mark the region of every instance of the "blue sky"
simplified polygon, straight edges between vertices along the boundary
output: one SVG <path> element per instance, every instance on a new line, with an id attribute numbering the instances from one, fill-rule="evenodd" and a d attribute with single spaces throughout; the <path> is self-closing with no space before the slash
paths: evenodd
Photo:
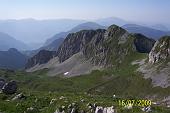
<path id="1" fill-rule="evenodd" d="M 170 19 L 170 0 L 0 0 L 0 19 L 18 19 L 25 18 L 46 19 L 66 18 L 79 19 L 94 19 L 112 17 L 118 17 L 126 20 L 133 21 L 163 23 L 169 23 Z"/>

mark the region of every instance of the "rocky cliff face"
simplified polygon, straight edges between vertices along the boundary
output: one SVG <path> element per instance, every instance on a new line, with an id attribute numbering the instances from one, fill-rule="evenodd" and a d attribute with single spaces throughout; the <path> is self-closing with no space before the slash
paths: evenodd
<path id="1" fill-rule="evenodd" d="M 97 29 L 99 30 L 86 30 L 75 33 L 69 34 L 66 38 L 62 45 L 59 48 L 57 52 L 57 56 L 59 57 L 59 61 L 62 62 L 66 60 L 72 56 L 73 55 L 79 52 L 82 52 L 86 58 L 92 62 L 93 64 L 103 66 L 112 66 L 112 64 L 117 63 L 122 63 L 124 58 L 131 53 L 136 51 L 146 53 L 150 52 L 151 49 L 154 43 L 154 40 L 149 39 L 142 35 L 137 34 L 133 35 L 129 33 L 125 30 L 122 28 L 115 25 L 111 25 L 107 30 Z"/>
<path id="2" fill-rule="evenodd" d="M 26 65 L 26 69 L 27 69 L 34 66 L 38 64 L 42 64 L 46 63 L 55 56 L 56 52 L 54 51 L 41 50 L 40 52 L 28 60 L 27 64 Z"/>
<path id="3" fill-rule="evenodd" d="M 131 55 L 137 52 L 145 53 L 149 53 L 155 41 L 144 36 L 139 34 L 131 34 L 122 28 L 115 25 L 111 25 L 107 30 L 103 29 L 93 30 L 84 30 L 74 33 L 69 34 L 65 39 L 58 49 L 55 56 L 60 61 L 58 62 L 62 63 L 68 60 L 76 54 L 81 53 L 82 57 L 86 59 L 84 60 L 87 61 L 91 63 L 92 65 L 102 67 L 110 67 L 118 65 L 122 63 L 123 63 L 126 58 L 131 57 Z M 54 54 L 49 53 L 44 51 L 39 53 L 29 60 L 27 67 L 28 68 L 35 66 L 37 64 L 47 63 L 51 58 L 52 60 Z"/>
<path id="4" fill-rule="evenodd" d="M 83 52 L 85 54 L 86 58 L 91 59 L 91 62 L 96 65 L 106 66 L 110 66 L 114 63 L 112 62 L 120 63 L 122 59 L 123 61 L 124 56 L 128 53 L 129 49 L 135 49 L 132 46 L 126 43 L 131 40 L 130 35 L 128 32 L 120 27 L 113 25 L 112 25 L 103 33 L 102 33 L 101 37 L 98 38 L 100 39 L 99 41 L 97 37 L 94 37 L 94 39 L 93 43 L 88 44 Z M 125 47 L 127 46 L 131 46 L 132 47 L 127 48 Z"/>
<path id="5" fill-rule="evenodd" d="M 100 43 L 104 38 L 104 36 L 105 30 L 85 30 L 75 33 L 69 34 L 66 38 L 64 42 L 59 48 L 57 52 L 57 56 L 59 57 L 60 62 L 62 62 L 66 60 L 72 56 L 73 55 L 81 51 L 82 51 L 86 54 L 85 52 L 87 45 L 92 44 L 96 45 Z"/>
<path id="6" fill-rule="evenodd" d="M 170 58 L 170 37 L 169 36 L 165 36 L 165 37 L 160 38 L 155 44 L 150 53 L 149 54 L 149 61 L 150 63 L 154 63 L 158 62 L 162 60 L 166 60 Z"/>

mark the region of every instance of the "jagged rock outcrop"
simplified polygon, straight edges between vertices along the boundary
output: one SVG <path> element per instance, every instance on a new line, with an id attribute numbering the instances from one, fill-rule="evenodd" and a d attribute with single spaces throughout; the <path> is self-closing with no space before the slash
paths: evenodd
<path id="1" fill-rule="evenodd" d="M 97 108 L 96 106 L 95 113 L 115 113 L 116 111 L 114 108 L 114 106 L 108 107 L 104 107 L 98 106 Z"/>
<path id="2" fill-rule="evenodd" d="M 128 44 L 131 39 L 131 37 L 129 33 L 125 30 L 120 27 L 116 26 L 117 25 L 112 25 L 107 29 L 103 35 L 99 43 L 97 39 L 96 41 L 95 39 L 95 43 L 90 44 L 86 47 L 84 52 L 85 56 L 89 59 L 91 59 L 91 62 L 96 65 L 111 66 L 113 65 L 111 64 L 121 63 L 124 58 L 124 56 L 128 54 L 128 51 L 134 50 L 133 46 Z M 128 46 L 130 47 L 125 47 Z M 96 43 L 97 41 L 98 43 Z"/>
<path id="3" fill-rule="evenodd" d="M 60 62 L 62 62 L 66 60 L 72 56 L 73 55 L 81 51 L 85 51 L 87 45 L 91 43 L 92 44 L 98 44 L 103 38 L 104 40 L 104 36 L 105 30 L 85 30 L 75 33 L 69 34 L 66 38 L 63 43 L 59 48 L 57 52 L 57 56 L 59 57 Z"/>
<path id="4" fill-rule="evenodd" d="M 165 36 L 161 38 L 154 44 L 154 46 L 150 52 L 148 58 L 148 59 L 143 59 L 140 63 L 139 61 L 139 66 L 138 71 L 144 74 L 144 78 L 148 79 L 149 77 L 152 81 L 153 86 L 159 86 L 165 88 L 169 87 L 170 85 L 170 53 L 170 38 L 169 36 Z M 149 59 L 149 61 L 147 60 Z"/>
<path id="5" fill-rule="evenodd" d="M 170 58 L 170 36 L 166 36 L 161 38 L 155 43 L 155 44 L 150 53 L 149 54 L 149 61 L 150 63 L 154 63 L 158 62 L 162 60 L 165 60 Z"/>
<path id="6" fill-rule="evenodd" d="M 34 56 L 28 60 L 28 61 L 26 65 L 26 69 L 34 66 L 38 64 L 42 64 L 46 63 L 55 56 L 56 52 L 54 51 L 40 50 L 42 51 L 38 51 L 40 52 Z"/>

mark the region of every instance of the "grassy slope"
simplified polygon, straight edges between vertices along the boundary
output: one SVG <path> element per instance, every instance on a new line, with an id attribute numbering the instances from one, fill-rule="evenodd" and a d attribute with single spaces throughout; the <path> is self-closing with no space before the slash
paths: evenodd
<path id="1" fill-rule="evenodd" d="M 112 95 L 116 94 L 117 97 L 125 99 L 128 98 L 139 99 L 143 99 L 147 96 L 151 96 L 156 94 L 158 97 L 162 98 L 165 96 L 170 95 L 170 88 L 163 89 L 159 87 L 153 88 L 151 84 L 151 80 L 145 80 L 140 73 L 136 72 L 138 65 L 131 65 L 132 61 L 141 59 L 146 58 L 146 54 L 135 53 L 132 49 L 132 43 L 134 38 L 132 35 L 125 44 L 117 45 L 118 41 L 111 38 L 112 39 L 105 42 L 105 48 L 113 48 L 106 57 L 108 57 L 110 64 L 117 64 L 113 67 L 103 71 L 94 71 L 88 75 L 84 75 L 71 78 L 62 78 L 58 76 L 54 77 L 49 77 L 45 75 L 48 70 L 43 70 L 32 73 L 28 73 L 20 71 L 14 72 L 3 70 L 0 71 L 0 76 L 5 78 L 8 80 L 17 80 L 19 88 L 18 93 L 22 92 L 27 96 L 27 100 L 9 101 L 11 102 L 4 101 L 13 98 L 14 95 L 10 96 L 5 96 L 7 95 L 0 94 L 0 99 L 3 101 L 0 101 L 0 110 L 5 111 L 11 113 L 21 113 L 30 107 L 34 107 L 35 109 L 34 113 L 42 112 L 45 113 L 51 113 L 55 111 L 55 109 L 62 105 L 67 105 L 75 101 L 78 103 L 80 108 L 87 109 L 85 105 L 90 102 L 91 104 L 96 102 L 100 105 L 106 106 L 110 106 L 112 105 L 117 106 L 117 103 L 113 100 Z M 142 111 L 137 108 L 130 111 L 125 110 L 118 106 L 118 110 L 122 113 L 138 113 Z M 157 107 L 155 113 L 168 113 L 164 107 L 164 109 Z M 57 98 L 57 102 L 53 105 L 49 106 L 49 103 L 52 98 Z M 63 95 L 66 97 L 68 102 L 63 102 L 66 100 L 59 100 L 59 97 Z M 87 101 L 82 104 L 80 101 L 81 97 Z M 34 102 L 36 98 L 38 98 L 38 102 Z M 121 61 L 123 63 L 118 63 Z M 128 54 L 124 54 L 127 52 Z M 19 103 L 19 105 L 16 104 Z"/>
<path id="2" fill-rule="evenodd" d="M 125 59 L 124 63 L 117 68 L 113 69 L 110 69 L 102 71 L 93 71 L 91 74 L 87 75 L 70 78 L 49 77 L 45 74 L 48 70 L 39 71 L 32 73 L 26 73 L 21 71 L 13 72 L 2 70 L 0 72 L 0 76 L 8 79 L 9 80 L 17 80 L 19 88 L 18 93 L 23 92 L 27 96 L 26 100 L 10 101 L 11 102 L 4 101 L 8 99 L 10 100 L 15 95 L 9 96 L 2 94 L 0 94 L 0 110 L 5 111 L 11 113 L 21 113 L 31 106 L 35 108 L 34 113 L 42 112 L 45 113 L 51 113 L 55 111 L 55 109 L 62 105 L 67 105 L 72 102 L 76 101 L 79 105 L 80 109 L 87 109 L 85 105 L 90 102 L 91 104 L 96 102 L 100 105 L 106 106 L 117 105 L 117 103 L 113 100 L 112 95 L 115 94 L 120 98 L 144 98 L 148 95 L 152 95 L 157 94 L 161 97 L 169 95 L 170 88 L 164 89 L 158 87 L 152 88 L 151 81 L 143 79 L 139 73 L 133 71 L 138 67 L 136 66 L 129 65 L 129 62 L 133 61 L 133 60 L 145 58 L 147 56 L 144 54 L 131 54 L 131 56 Z M 135 113 L 141 111 L 137 108 L 129 111 L 119 108 L 118 110 L 122 113 Z M 154 109 L 160 112 L 154 112 L 157 113 L 168 113 L 168 110 L 164 109 L 158 107 Z M 58 98 L 57 102 L 53 105 L 49 105 L 51 98 Z M 59 97 L 63 95 L 68 98 L 67 101 L 69 102 L 64 102 L 64 100 L 59 100 Z M 83 103 L 80 102 L 81 98 L 87 100 Z M 36 97 L 38 98 L 38 102 L 34 102 Z"/>

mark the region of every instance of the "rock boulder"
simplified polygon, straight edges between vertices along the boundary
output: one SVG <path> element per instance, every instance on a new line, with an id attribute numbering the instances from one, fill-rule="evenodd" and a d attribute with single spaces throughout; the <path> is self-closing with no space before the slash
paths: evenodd
<path id="1" fill-rule="evenodd" d="M 170 36 L 166 36 L 161 38 L 155 43 L 155 44 L 150 53 L 149 54 L 149 62 L 151 63 L 155 63 L 160 61 L 161 60 L 166 60 L 170 58 Z"/>
<path id="2" fill-rule="evenodd" d="M 5 84 L 2 89 L 3 93 L 8 94 L 14 94 L 17 90 L 17 85 L 16 81 L 10 81 L 10 82 Z"/>

